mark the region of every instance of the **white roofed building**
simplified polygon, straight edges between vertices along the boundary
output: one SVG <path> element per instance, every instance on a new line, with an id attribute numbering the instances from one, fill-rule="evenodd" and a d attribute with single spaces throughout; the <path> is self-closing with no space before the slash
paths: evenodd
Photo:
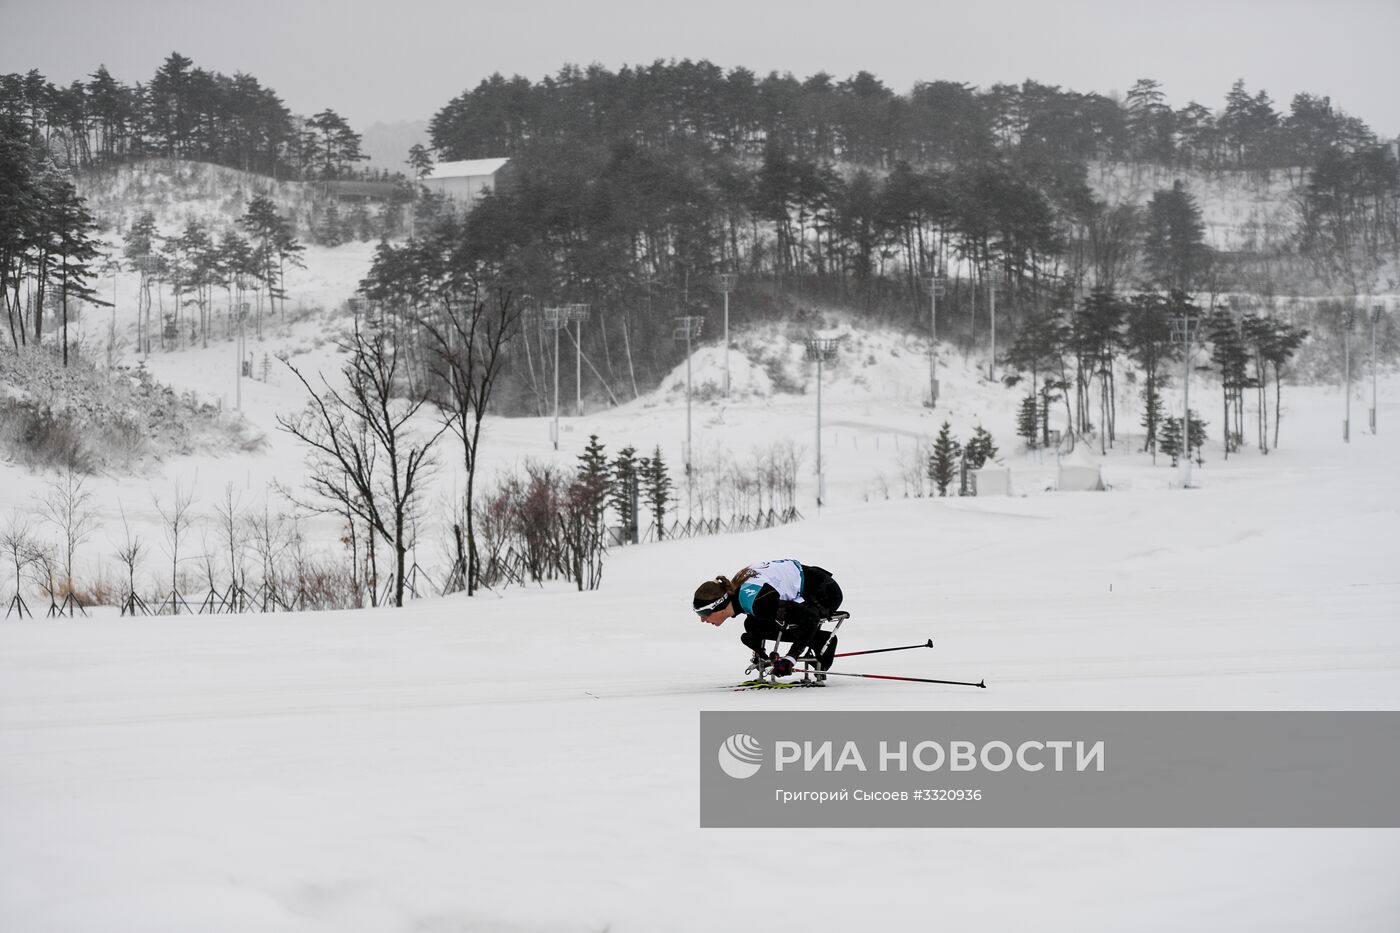
<path id="1" fill-rule="evenodd" d="M 432 171 L 422 179 L 422 183 L 431 192 L 444 195 L 460 209 L 467 212 L 487 191 L 496 189 L 504 177 L 504 171 L 509 160 L 505 158 L 440 162 L 433 166 Z"/>

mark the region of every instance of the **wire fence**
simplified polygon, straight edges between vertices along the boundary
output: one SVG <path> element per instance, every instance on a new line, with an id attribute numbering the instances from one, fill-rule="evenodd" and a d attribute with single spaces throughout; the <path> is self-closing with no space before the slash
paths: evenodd
<path id="1" fill-rule="evenodd" d="M 157 592 L 149 601 L 135 590 L 123 590 L 119 607 L 121 616 L 200 615 L 289 612 L 393 603 L 394 580 L 383 578 L 372 595 L 365 584 L 347 593 L 342 587 L 328 600 L 326 581 L 315 581 L 318 585 L 297 585 L 294 580 L 280 585 L 265 583 L 250 591 L 237 582 L 220 591 L 211 584 L 203 597 L 192 600 L 178 591 Z M 795 506 L 726 518 L 689 519 L 659 526 L 654 521 L 638 537 L 638 544 L 759 530 L 804 520 Z M 547 558 L 511 547 L 502 552 L 482 556 L 481 577 L 486 588 L 534 583 L 569 578 L 572 570 L 558 554 Z M 464 591 L 466 568 L 458 562 L 446 572 L 441 587 L 415 562 L 404 578 L 404 600 Z M 61 602 L 50 596 L 47 617 L 73 617 L 87 610 L 70 596 Z M 15 591 L 4 618 L 33 616 L 21 593 Z"/>
<path id="2" fill-rule="evenodd" d="M 794 506 L 780 510 L 770 509 L 755 515 L 741 515 L 728 518 L 688 519 L 683 522 L 678 521 L 659 529 L 654 521 L 639 538 L 639 543 L 650 543 L 665 539 L 680 539 L 721 534 L 739 533 L 775 527 L 802 520 L 803 516 Z"/>

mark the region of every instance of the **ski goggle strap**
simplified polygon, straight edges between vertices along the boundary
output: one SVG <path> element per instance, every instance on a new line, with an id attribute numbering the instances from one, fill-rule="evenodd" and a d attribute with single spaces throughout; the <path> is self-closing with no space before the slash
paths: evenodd
<path id="1" fill-rule="evenodd" d="M 715 600 L 707 604 L 700 606 L 695 606 L 694 610 L 697 615 L 706 615 L 718 609 L 724 605 L 729 601 L 729 596 L 725 593 Z"/>

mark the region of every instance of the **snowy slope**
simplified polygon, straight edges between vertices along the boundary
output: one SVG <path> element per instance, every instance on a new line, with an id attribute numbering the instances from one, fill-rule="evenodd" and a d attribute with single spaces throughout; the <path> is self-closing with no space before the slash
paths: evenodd
<path id="1" fill-rule="evenodd" d="M 417 601 L 400 611 L 121 620 L 108 608 L 88 619 L 0 624 L 0 931 L 261 931 L 718 930 L 736 927 L 1033 929 L 1037 931 L 1396 931 L 1397 831 L 699 831 L 699 710 L 1400 709 L 1400 583 L 1395 462 L 1400 459 L 1400 381 L 1382 381 L 1378 436 L 1362 432 L 1368 387 L 1356 387 L 1352 444 L 1340 442 L 1343 397 L 1336 388 L 1285 386 L 1281 448 L 1223 459 L 1211 445 L 1191 491 L 1127 440 L 1105 456 L 1080 446 L 1074 461 L 1101 468 L 1109 493 L 1054 493 L 1055 457 L 1023 454 L 1012 441 L 1017 393 L 979 378 L 979 359 L 939 349 L 940 408 L 926 410 L 927 348 L 916 339 L 857 331 L 824 374 L 822 439 L 828 507 L 815 510 L 815 374 L 780 328 L 760 342 L 789 348 L 783 376 L 803 393 L 775 392 L 768 365 L 733 352 L 734 400 L 718 399 L 724 352 L 707 342 L 692 359 L 692 437 L 702 475 L 779 443 L 801 449 L 798 502 L 807 520 L 774 530 L 613 550 L 596 593 L 561 585 Z M 697 582 L 757 559 L 793 555 L 834 570 L 848 595 L 843 645 L 853 649 L 934 639 L 936 651 L 879 656 L 847 669 L 988 681 L 987 690 L 842 679 L 822 691 L 728 693 L 744 666 L 734 623 L 715 631 L 694 621 L 687 600 Z M 179 457 L 137 477 L 94 477 L 105 525 L 89 549 L 110 552 L 120 505 L 153 543 L 160 540 L 152 499 L 181 482 L 206 514 L 228 483 L 257 503 L 273 478 L 296 481 L 304 454 L 272 421 L 302 404 L 301 390 L 274 361 L 268 380 L 243 383 L 244 412 L 270 441 L 259 455 Z M 488 421 L 485 475 L 537 456 L 571 463 L 592 432 L 609 446 L 660 447 L 678 469 L 687 432 L 683 365 L 654 394 L 573 417 L 566 393 L 560 450 L 551 447 L 549 418 Z M 332 371 L 332 313 L 368 265 L 368 247 L 314 252 L 292 285 L 298 320 L 275 325 L 254 352 Z M 1015 496 L 971 499 L 904 498 L 908 473 L 945 417 L 964 439 L 979 422 L 999 441 Z M 232 344 L 150 356 L 157 377 L 232 405 Z M 32 508 L 47 480 L 0 463 L 0 515 Z M 1192 397 L 1212 419 L 1219 390 L 1192 382 Z M 460 485 L 445 453 L 435 498 Z M 1120 400 L 1120 424 L 1138 423 L 1131 397 Z M 430 565 L 436 531 L 427 528 L 419 559 Z"/>
<path id="2" fill-rule="evenodd" d="M 613 553 L 600 591 L 533 590 L 420 601 L 400 612 L 119 620 L 109 612 L 81 622 L 0 624 L 0 920 L 5 929 L 67 931 L 713 930 L 760 924 L 836 930 L 966 926 L 1053 931 L 1316 930 L 1394 931 L 1400 909 L 1393 875 L 1400 849 L 1397 831 L 699 831 L 697 713 L 701 709 L 1395 709 L 1400 706 L 1400 572 L 1396 572 L 1395 431 L 1338 443 L 1335 397 L 1297 389 L 1291 445 L 1267 458 L 1235 458 L 1197 490 L 1150 488 L 1012 498 L 839 503 L 805 522 L 768 532 L 642 546 Z M 848 593 L 844 644 L 858 648 L 933 638 L 937 650 L 867 660 L 863 670 L 988 680 L 988 690 L 846 680 L 819 692 L 727 693 L 743 664 L 734 629 L 701 627 L 686 610 L 695 583 L 753 559 L 790 554 L 833 568 Z M 1400 417 L 1391 395 L 1381 425 Z"/>
<path id="3" fill-rule="evenodd" d="M 1161 166 L 1100 162 L 1089 165 L 1088 180 L 1095 195 L 1110 205 L 1130 204 L 1144 208 L 1157 190 L 1169 190 L 1180 180 L 1201 209 L 1206 243 L 1214 249 L 1228 252 L 1242 250 L 1265 252 L 1281 248 L 1292 235 L 1298 220 L 1296 201 L 1303 181 L 1291 170 L 1279 170 L 1262 179 L 1257 173 L 1238 171 L 1207 172 L 1168 168 Z"/>

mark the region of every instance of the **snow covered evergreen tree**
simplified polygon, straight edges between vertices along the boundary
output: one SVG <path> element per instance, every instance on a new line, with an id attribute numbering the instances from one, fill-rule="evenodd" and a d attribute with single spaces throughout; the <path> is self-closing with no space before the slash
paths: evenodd
<path id="1" fill-rule="evenodd" d="M 961 448 L 957 440 L 951 436 L 949 423 L 945 420 L 935 441 L 928 468 L 928 475 L 936 487 L 940 497 L 946 497 L 948 488 L 957 476 L 961 454 Z"/>
<path id="2" fill-rule="evenodd" d="M 658 445 L 650 458 L 641 458 L 639 464 L 642 492 L 651 513 L 658 540 L 664 539 L 664 524 L 667 507 L 671 501 L 670 492 L 673 485 Z"/>
<path id="3" fill-rule="evenodd" d="M 640 467 L 635 448 L 628 446 L 621 449 L 611 463 L 611 483 L 608 504 L 618 516 L 627 543 L 635 543 L 635 534 L 637 530 L 638 517 L 636 513 L 639 495 Z"/>
<path id="4" fill-rule="evenodd" d="M 1017 420 L 1017 435 L 1025 441 L 1028 449 L 1036 449 L 1040 436 L 1040 427 L 1039 408 L 1035 394 L 1028 394 L 1021 400 Z"/>
<path id="5" fill-rule="evenodd" d="M 998 451 L 989 432 L 980 424 L 974 430 L 973 436 L 966 446 L 964 453 L 964 457 L 968 470 L 974 470 L 980 469 L 990 460 L 994 459 Z"/>

